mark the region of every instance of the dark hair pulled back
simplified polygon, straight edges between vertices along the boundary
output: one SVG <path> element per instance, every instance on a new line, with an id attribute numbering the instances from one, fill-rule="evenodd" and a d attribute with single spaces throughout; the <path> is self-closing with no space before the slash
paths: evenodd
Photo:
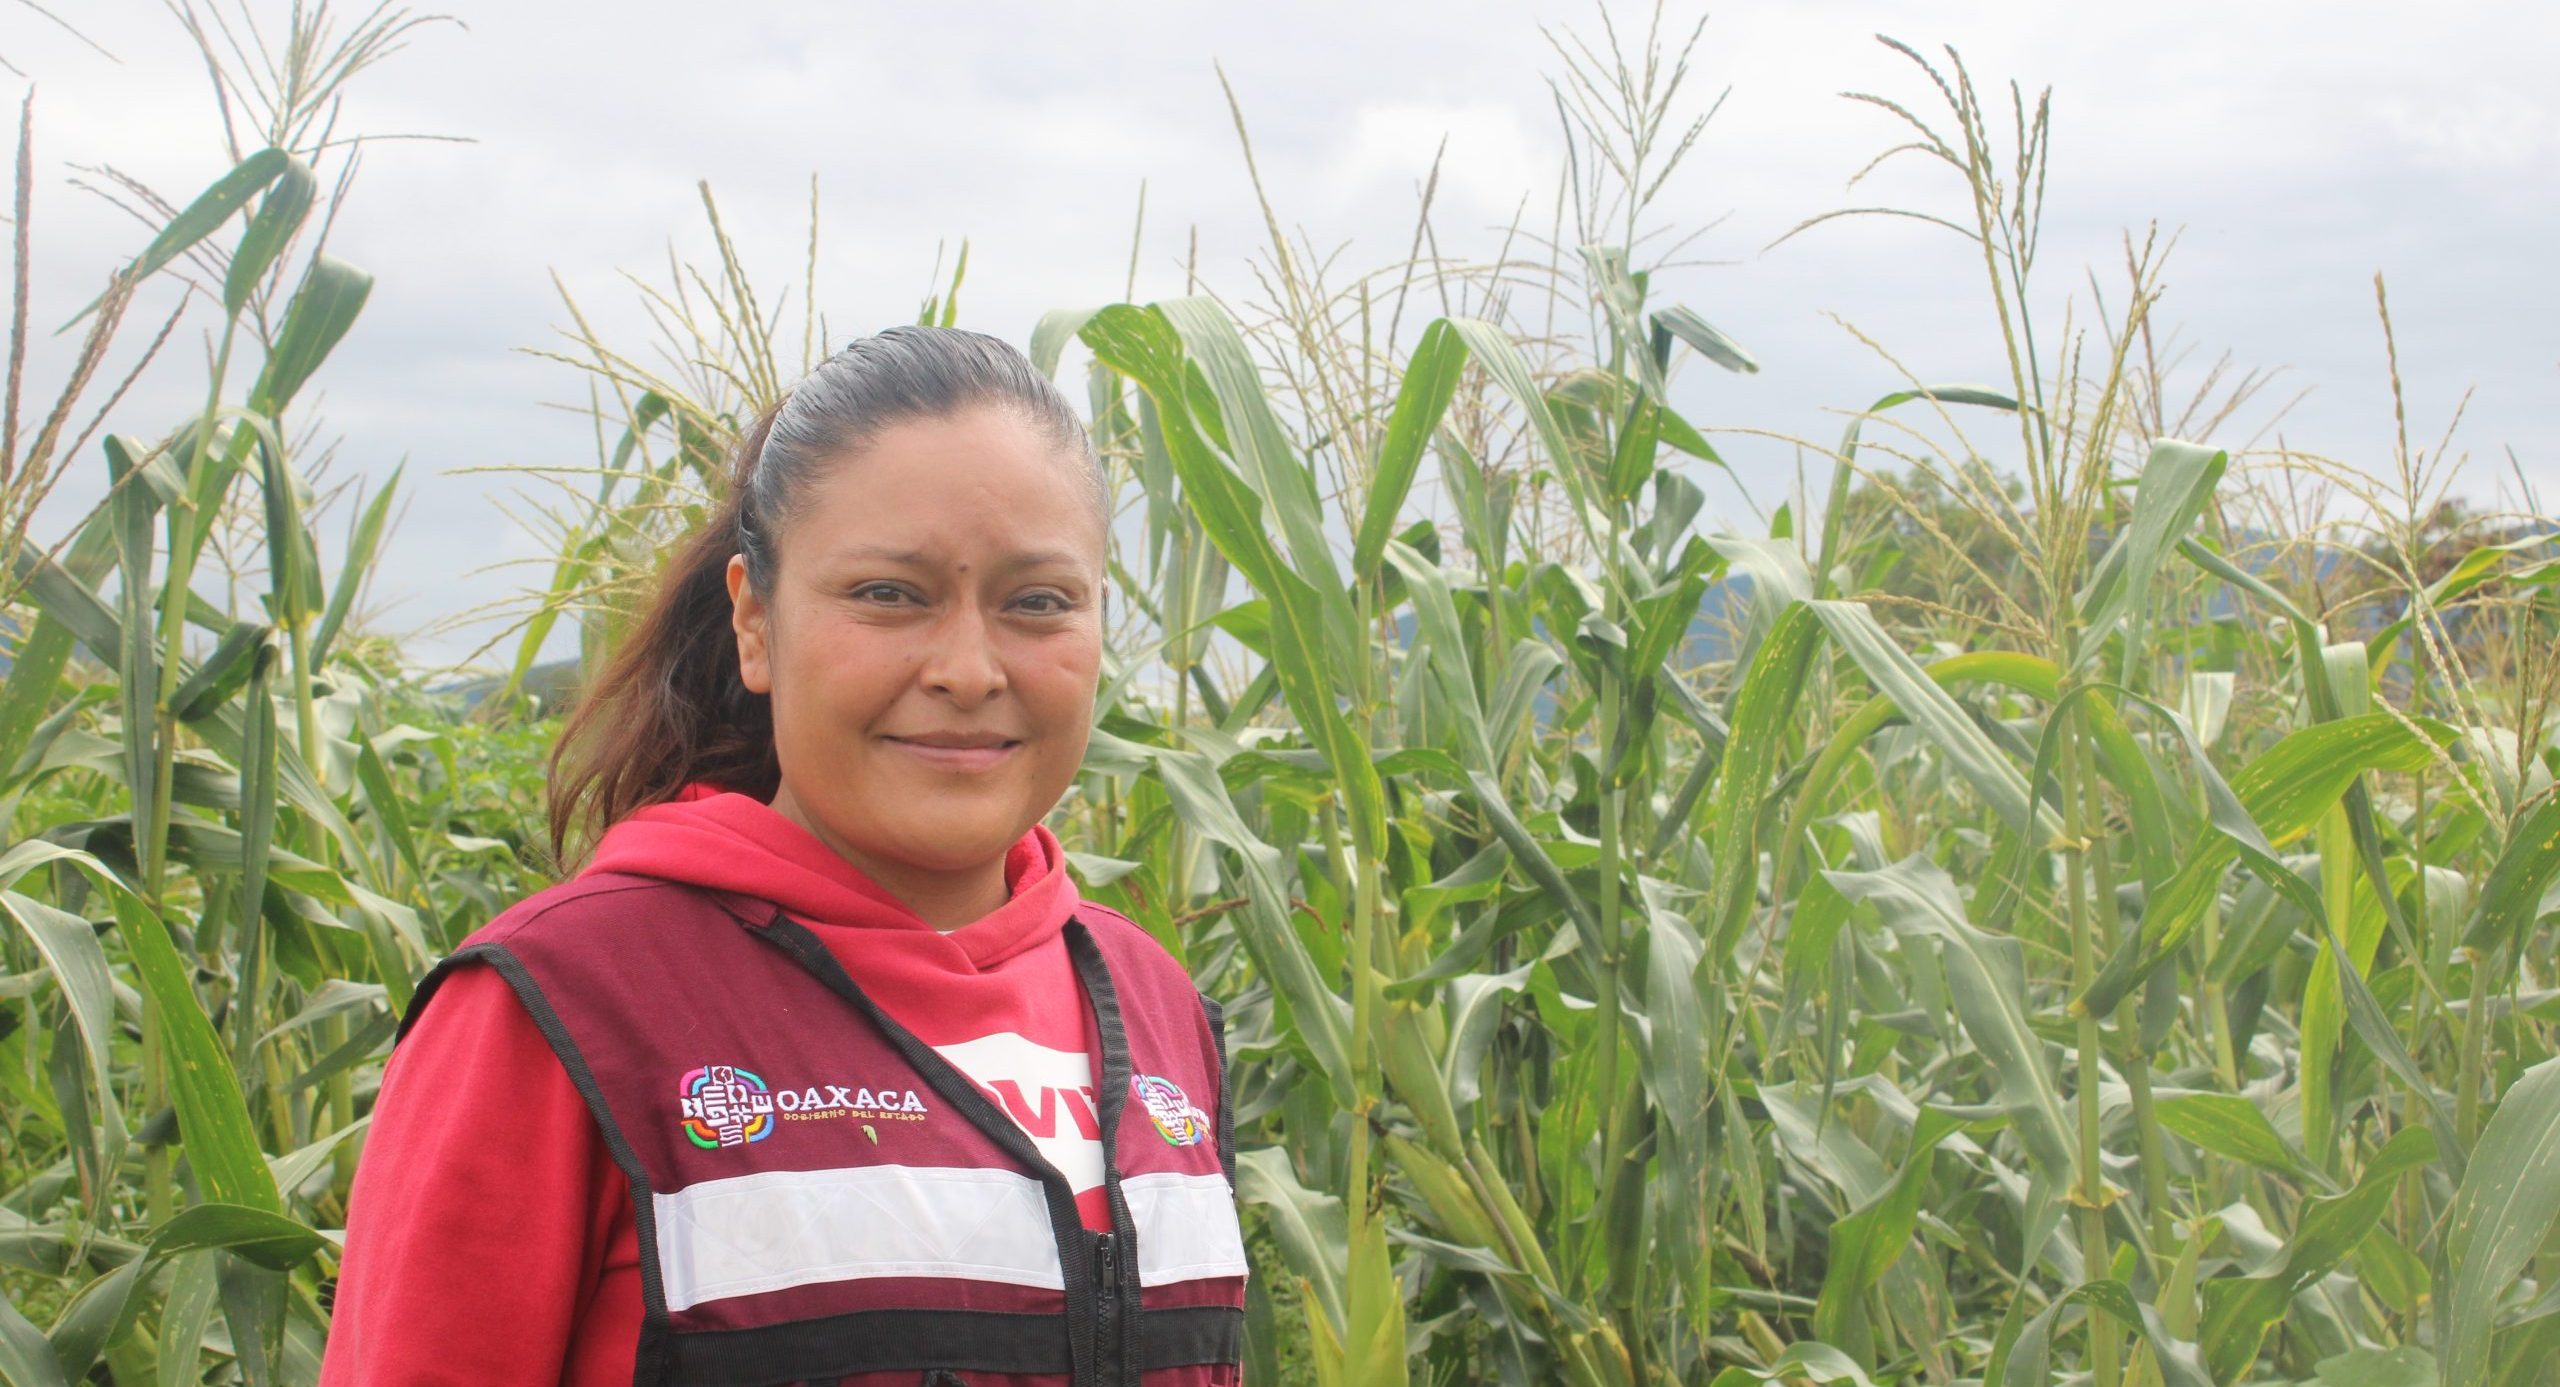
<path id="1" fill-rule="evenodd" d="M 953 328 L 903 325 L 860 339 L 821 363 L 746 429 L 730 460 L 727 491 L 715 513 L 674 552 L 644 617 L 582 696 L 552 753 L 548 809 L 552 851 L 565 868 L 574 841 L 582 858 L 605 827 L 640 808 L 673 799 L 689 784 L 704 783 L 769 800 L 779 785 L 769 700 L 741 683 L 726 575 L 732 556 L 743 556 L 754 591 L 769 598 L 777 569 L 780 539 L 825 470 L 853 460 L 888 426 L 994 405 L 1018 410 L 1084 471 L 1096 525 L 1107 523 L 1107 487 L 1082 422 L 1065 395 L 1020 352 L 997 337 Z"/>

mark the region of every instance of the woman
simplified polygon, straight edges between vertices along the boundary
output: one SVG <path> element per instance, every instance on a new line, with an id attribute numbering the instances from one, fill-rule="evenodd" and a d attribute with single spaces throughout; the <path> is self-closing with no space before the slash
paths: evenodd
<path id="1" fill-rule="evenodd" d="M 674 559 L 650 613 L 571 720 L 553 761 L 554 848 L 603 830 L 579 875 L 504 912 L 424 980 L 388 1066 L 356 1185 L 323 1380 L 329 1383 L 1086 1384 L 1235 1384 L 1243 1279 L 1217 1013 L 1142 930 L 1079 898 L 1044 818 L 1078 772 L 1097 694 L 1107 501 L 1099 466 L 1072 407 L 1017 351 L 979 333 L 903 326 L 857 342 L 799 383 L 742 441 L 726 506 Z"/>

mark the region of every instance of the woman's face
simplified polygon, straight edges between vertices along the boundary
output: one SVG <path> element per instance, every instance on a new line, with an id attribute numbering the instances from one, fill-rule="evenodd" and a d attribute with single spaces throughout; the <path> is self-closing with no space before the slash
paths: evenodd
<path id="1" fill-rule="evenodd" d="M 1054 807 L 1078 771 L 1088 739 L 1102 650 L 1103 539 L 1080 458 L 1062 451 L 1017 408 L 989 406 L 885 428 L 857 455 L 826 462 L 778 539 L 770 601 L 757 597 L 737 559 L 728 572 L 742 681 L 769 697 L 782 785 L 773 804 L 876 879 L 908 898 L 999 868 L 1007 849 Z"/>

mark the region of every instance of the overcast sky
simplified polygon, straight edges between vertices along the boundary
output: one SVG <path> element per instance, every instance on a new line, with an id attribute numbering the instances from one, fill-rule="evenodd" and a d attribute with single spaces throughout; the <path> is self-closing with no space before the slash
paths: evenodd
<path id="1" fill-rule="evenodd" d="M 1558 69 L 1539 24 L 1599 34 L 1589 3 L 1097 4 L 453 0 L 461 24 L 430 27 L 354 87 L 345 126 L 363 133 L 433 132 L 469 142 L 375 144 L 331 247 L 379 276 L 367 314 L 316 383 L 343 470 L 380 474 L 407 458 L 411 502 L 373 593 L 380 629 L 414 632 L 534 577 L 482 566 L 539 552 L 491 503 L 510 483 L 457 468 L 589 460 L 592 434 L 549 403 L 581 395 L 576 373 L 517 350 L 556 342 L 555 271 L 612 324 L 639 321 L 615 274 L 706 249 L 694 182 L 708 177 L 767 284 L 797 275 L 809 175 L 823 187 L 822 307 L 840 337 L 913 317 L 940 245 L 972 242 L 961 323 L 1023 343 L 1042 311 L 1120 298 L 1140 180 L 1149 188 L 1138 297 L 1178 294 L 1190 228 L 1210 282 L 1240 291 L 1264 235 L 1212 63 L 1225 65 L 1282 218 L 1360 267 L 1400 258 L 1433 148 L 1449 141 L 1437 218 L 1446 252 L 1485 257 L 1525 194 L 1542 222 L 1562 150 L 1544 78 Z M 2560 10 L 2538 4 L 2142 3 L 1760 3 L 1716 9 L 1690 79 L 1699 98 L 1731 95 L 1656 210 L 1684 228 L 1725 217 L 1690 253 L 1733 263 L 1676 271 L 1656 292 L 1693 306 L 1759 355 L 1764 372 L 1744 379 L 1692 365 L 1676 392 L 1694 422 L 1830 438 L 1836 416 L 1899 382 L 1827 315 L 1849 318 L 1928 379 L 2001 379 L 1998 340 L 1966 246 L 1918 223 L 1839 223 L 1764 251 L 1798 220 L 1849 202 L 1843 180 L 1896 135 L 1887 118 L 1838 97 L 1847 88 L 1925 99 L 1917 74 L 1870 35 L 1958 46 L 1979 80 L 2054 87 L 2056 138 L 2044 267 L 2054 315 L 2089 263 L 2113 271 L 2123 228 L 2180 231 L 2161 314 L 2204 357 L 2284 370 L 2274 395 L 2310 391 L 2283 424 L 2287 443 L 2373 468 L 2388 465 L 2392 422 L 2370 278 L 2387 274 L 2414 432 L 2432 442 L 2467 389 L 2468 494 L 2512 499 L 2507 450 L 2536 487 L 2560 486 L 2559 100 L 2550 77 Z M 145 236 L 67 180 L 73 164 L 113 164 L 183 201 L 222 169 L 201 69 L 173 20 L 151 0 L 88 0 L 62 7 L 112 61 L 17 5 L 0 11 L 0 55 L 37 82 L 36 321 L 59 323 Z M 192 370 L 164 368 L 119 417 L 125 431 L 157 435 L 191 408 Z M 1784 444 L 1737 436 L 1726 451 L 1764 506 L 1784 499 L 1796 462 Z M 1946 185 L 1905 178 L 1883 191 L 1952 212 Z M 414 640 L 420 660 L 457 659 L 473 641 L 454 631 Z M 1756 525 L 1736 491 L 1715 487 L 1713 523 Z M 93 457 L 61 494 L 66 508 L 97 491 Z M 1612 8 L 1629 33 L 1647 10 Z"/>

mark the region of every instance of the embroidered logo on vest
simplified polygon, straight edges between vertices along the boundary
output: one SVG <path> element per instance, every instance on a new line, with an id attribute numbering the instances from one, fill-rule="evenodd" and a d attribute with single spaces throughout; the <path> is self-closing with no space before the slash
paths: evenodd
<path id="1" fill-rule="evenodd" d="M 680 1081 L 680 1109 L 689 1139 L 699 1147 L 717 1148 L 764 1140 L 772 1134 L 777 1114 L 784 1121 L 808 1121 L 857 1116 L 872 1120 L 921 1121 L 930 1110 L 914 1090 L 825 1084 L 773 1091 L 761 1076 L 736 1066 L 710 1065 L 686 1073 Z"/>
<path id="2" fill-rule="evenodd" d="M 679 1082 L 680 1105 L 687 1136 L 695 1145 L 706 1148 L 734 1146 L 767 1139 L 773 1132 L 775 1101 L 762 1077 L 731 1065 L 709 1065 L 687 1072 Z"/>
<path id="3" fill-rule="evenodd" d="M 1170 1145 L 1185 1146 L 1207 1141 L 1212 1134 L 1213 1124 L 1209 1116 L 1190 1103 L 1183 1090 L 1167 1078 L 1137 1073 L 1131 1080 L 1133 1095 L 1142 1103 L 1160 1134 Z"/>

